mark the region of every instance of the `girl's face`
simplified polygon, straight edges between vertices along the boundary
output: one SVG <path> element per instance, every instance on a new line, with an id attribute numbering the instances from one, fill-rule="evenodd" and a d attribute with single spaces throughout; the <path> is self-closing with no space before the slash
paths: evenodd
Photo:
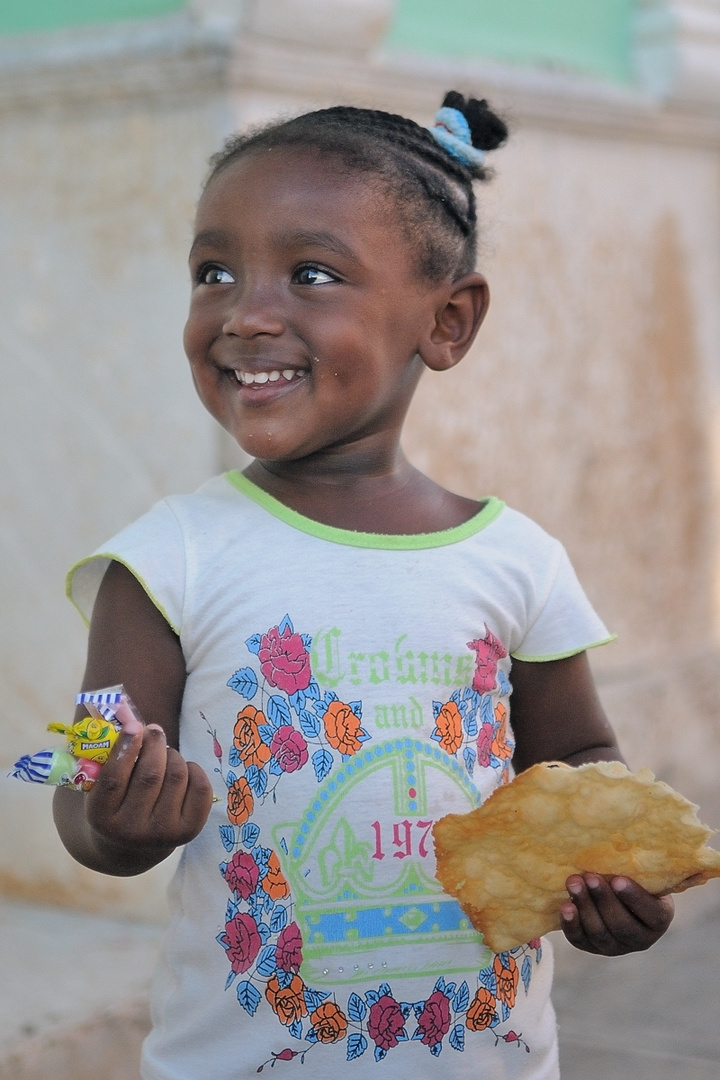
<path id="1" fill-rule="evenodd" d="M 190 260 L 192 295 L 184 342 L 198 394 L 207 408 L 251 456 L 270 461 L 295 461 L 323 451 L 345 454 L 394 447 L 421 370 L 420 342 L 432 326 L 443 287 L 422 280 L 414 269 L 413 251 L 389 199 L 365 177 L 355 178 L 338 169 L 331 158 L 305 151 L 276 149 L 242 156 L 213 179 L 200 199 Z"/>

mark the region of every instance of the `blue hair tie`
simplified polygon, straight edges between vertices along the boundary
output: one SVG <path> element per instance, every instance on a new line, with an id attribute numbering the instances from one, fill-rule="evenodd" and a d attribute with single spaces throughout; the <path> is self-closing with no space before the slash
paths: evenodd
<path id="1" fill-rule="evenodd" d="M 453 157 L 470 167 L 479 167 L 484 164 L 485 152 L 473 146 L 471 132 L 467 119 L 459 110 L 445 105 L 436 113 L 434 126 L 428 129 L 436 141 L 440 145 Z"/>

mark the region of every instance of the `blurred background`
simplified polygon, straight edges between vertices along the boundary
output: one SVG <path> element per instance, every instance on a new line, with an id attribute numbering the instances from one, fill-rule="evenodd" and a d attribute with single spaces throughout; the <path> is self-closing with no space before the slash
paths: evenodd
<path id="1" fill-rule="evenodd" d="M 168 492 L 188 491 L 240 458 L 195 398 L 180 342 L 188 294 L 186 261 L 194 207 L 209 156 L 229 131 L 339 101 L 402 112 L 428 125 L 448 88 L 487 97 L 508 120 L 513 136 L 493 160 L 497 178 L 479 192 L 483 240 L 480 261 L 494 300 L 471 356 L 452 372 L 424 378 L 406 429 L 410 459 L 445 485 L 474 498 L 494 492 L 563 539 L 593 603 L 619 640 L 592 656 L 601 692 L 631 767 L 648 766 L 700 805 L 704 821 L 720 827 L 718 691 L 720 679 L 717 519 L 720 443 L 720 0 L 293 0 L 0 0 L 0 441 L 4 452 L 0 484 L 0 769 L 48 743 L 46 723 L 69 717 L 84 664 L 86 629 L 63 595 L 67 568 Z M 106 1020 L 121 1042 L 144 1027 L 144 967 L 164 918 L 170 863 L 134 881 L 105 878 L 78 867 L 61 848 L 50 821 L 51 790 L 1 779 L 0 895 L 17 920 L 0 926 L 25 951 L 38 947 L 33 904 L 61 906 L 56 939 L 41 950 L 46 972 L 69 970 L 95 944 L 111 941 L 124 1008 Z M 57 1043 L 48 1068 L 42 1026 L 10 1012 L 0 1036 L 0 1054 L 12 1052 L 4 1077 L 63 1076 Z M 52 1031 L 86 1016 L 81 975 L 76 991 L 56 1003 Z M 687 902 L 688 920 L 719 906 L 715 882 Z"/>

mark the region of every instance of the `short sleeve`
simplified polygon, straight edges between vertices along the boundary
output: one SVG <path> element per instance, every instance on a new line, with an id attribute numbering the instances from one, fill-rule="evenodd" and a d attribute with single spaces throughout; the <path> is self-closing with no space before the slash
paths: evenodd
<path id="1" fill-rule="evenodd" d="M 88 557 L 74 565 L 68 574 L 66 589 L 69 598 L 77 608 L 85 621 L 89 624 L 100 585 L 110 562 L 115 561 L 124 565 L 136 578 L 175 633 L 179 635 L 182 629 L 186 574 L 186 563 L 184 537 L 178 519 L 166 500 L 155 505 L 149 512 L 122 531 Z"/>
<path id="2" fill-rule="evenodd" d="M 542 588 L 539 592 L 537 605 L 522 640 L 512 654 L 515 659 L 525 661 L 548 661 L 567 657 L 614 640 L 588 599 L 562 546 L 555 541 L 555 557 L 546 569 Z"/>

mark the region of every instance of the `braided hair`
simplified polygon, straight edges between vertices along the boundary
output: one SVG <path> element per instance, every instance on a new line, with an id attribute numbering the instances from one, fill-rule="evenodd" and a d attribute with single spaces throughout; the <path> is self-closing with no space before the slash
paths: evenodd
<path id="1" fill-rule="evenodd" d="M 477 217 L 473 180 L 487 181 L 491 175 L 481 160 L 463 161 L 437 141 L 430 130 L 405 117 L 377 110 L 340 106 L 314 111 L 286 121 L 275 122 L 248 133 L 231 136 L 220 151 L 211 158 L 206 186 L 222 171 L 244 154 L 279 148 L 309 149 L 332 157 L 348 174 L 373 176 L 396 204 L 402 225 L 416 253 L 418 274 L 432 282 L 449 275 L 454 279 L 474 269 L 477 250 Z M 444 98 L 443 109 L 456 109 L 465 118 L 472 147 L 484 151 L 496 149 L 508 138 L 506 123 L 491 111 L 485 100 L 467 99 L 452 90 Z"/>

